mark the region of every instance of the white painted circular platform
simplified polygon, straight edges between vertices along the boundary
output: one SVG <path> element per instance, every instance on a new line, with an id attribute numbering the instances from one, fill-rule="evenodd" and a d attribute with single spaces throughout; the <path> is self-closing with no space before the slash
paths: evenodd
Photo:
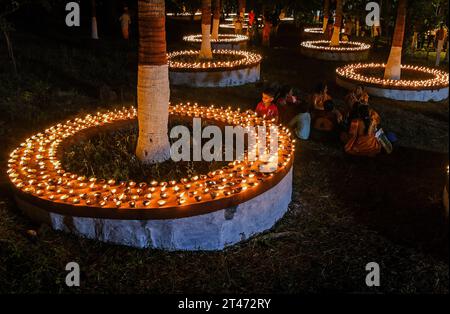
<path id="1" fill-rule="evenodd" d="M 246 48 L 249 37 L 244 35 L 230 34 L 219 34 L 219 39 L 211 39 L 211 43 L 212 49 L 217 50 L 242 50 Z M 192 45 L 197 49 L 200 49 L 201 44 L 202 40 L 202 34 L 192 35 L 184 36 L 183 39 L 186 42 Z"/>
<path id="2" fill-rule="evenodd" d="M 402 79 L 396 80 L 390 79 L 386 79 L 380 76 L 385 70 L 385 64 L 373 63 L 356 63 L 343 66 L 336 69 L 336 81 L 339 86 L 349 89 L 353 89 L 358 85 L 363 85 L 370 95 L 402 101 L 416 101 L 421 102 L 436 101 L 440 101 L 448 98 L 449 77 L 448 73 L 435 68 L 413 65 L 401 65 Z M 368 70 L 375 71 L 381 72 L 377 75 L 363 72 Z M 408 78 L 408 72 L 413 73 L 419 77 Z"/>
<path id="3" fill-rule="evenodd" d="M 340 41 L 341 45 L 337 47 L 331 47 L 328 40 L 311 40 L 302 42 L 300 46 L 301 53 L 305 56 L 321 60 L 332 61 L 341 61 L 350 62 L 367 60 L 369 56 L 370 45 L 365 43 L 359 42 L 341 42 Z"/>
<path id="4" fill-rule="evenodd" d="M 206 214 L 174 219 L 133 220 L 110 219 L 69 216 L 46 211 L 21 198 L 16 196 L 17 205 L 31 218 L 51 225 L 53 229 L 72 233 L 79 236 L 111 243 L 141 248 L 154 248 L 168 250 L 221 250 L 271 228 L 286 212 L 291 199 L 293 170 L 291 168 L 284 178 L 270 189 L 236 206 L 215 211 Z"/>
<path id="5" fill-rule="evenodd" d="M 437 101 L 441 101 L 447 99 L 449 94 L 449 88 L 447 87 L 442 88 L 438 89 L 424 89 L 416 90 L 406 89 L 384 88 L 377 86 L 371 86 L 370 84 L 358 83 L 346 79 L 338 76 L 336 80 L 337 85 L 350 90 L 356 88 L 357 85 L 364 85 L 365 89 L 369 95 L 402 101 L 415 101 L 422 102 Z"/>
<path id="6" fill-rule="evenodd" d="M 340 61 L 351 62 L 367 60 L 369 56 L 369 50 L 349 52 L 342 52 L 322 51 L 314 49 L 309 49 L 301 46 L 301 52 L 304 56 L 321 60 L 332 61 Z"/>
<path id="7" fill-rule="evenodd" d="M 256 64 L 247 67 L 229 70 L 211 71 L 194 71 L 190 72 L 186 71 L 169 71 L 170 84 L 178 86 L 207 87 L 224 87 L 237 86 L 252 83 L 257 83 L 260 79 L 260 64 Z"/>

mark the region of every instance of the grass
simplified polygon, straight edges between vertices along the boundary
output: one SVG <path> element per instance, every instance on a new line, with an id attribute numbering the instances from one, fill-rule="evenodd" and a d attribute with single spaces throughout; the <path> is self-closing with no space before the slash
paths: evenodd
<path id="1" fill-rule="evenodd" d="M 20 213 L 15 204 L 4 171 L 0 177 L 0 293 L 232 293 L 307 293 L 330 292 L 367 293 L 448 293 L 449 278 L 448 241 L 448 221 L 443 215 L 441 194 L 445 179 L 445 168 L 448 163 L 448 101 L 436 103 L 398 102 L 371 97 L 371 105 L 380 113 L 384 128 L 397 134 L 399 141 L 392 154 L 370 159 L 351 158 L 345 155 L 340 144 L 299 140 L 294 165 L 293 200 L 286 215 L 269 231 L 221 252 L 165 252 L 157 250 L 142 250 L 105 244 L 54 231 L 43 225 L 36 225 Z M 109 109 L 135 103 L 136 48 L 102 39 L 96 46 L 87 41 L 60 43 L 51 39 L 40 39 L 30 34 L 16 33 L 14 41 L 19 67 L 19 78 L 11 77 L 6 51 L 0 49 L 0 138 L 4 149 L 0 157 L 1 169 L 5 169 L 8 152 L 25 138 L 59 121 L 99 109 Z M 331 95 L 342 100 L 346 92 L 334 84 L 335 68 L 341 64 L 303 58 L 295 48 L 281 46 L 270 49 L 257 49 L 265 56 L 261 67 L 263 83 L 290 84 L 305 92 L 310 92 L 318 81 L 329 81 Z M 261 84 L 233 88 L 209 89 L 171 88 L 172 103 L 187 101 L 246 109 L 254 107 L 260 97 Z M 64 283 L 66 262 L 77 261 L 82 270 L 81 288 L 67 288 Z M 381 265 L 381 287 L 370 288 L 365 285 L 365 265 L 373 260 Z M 372 54 L 373 62 L 384 61 L 389 51 L 385 46 Z M 169 42 L 169 50 L 182 47 L 181 42 Z M 133 142 L 129 139 L 126 145 L 121 143 L 128 153 Z M 94 139 L 89 155 L 98 147 Z M 37 236 L 27 234 L 29 229 L 36 230 Z M 408 60 L 417 63 L 426 60 Z M 100 156 L 109 153 L 101 150 Z"/>
<path id="2" fill-rule="evenodd" d="M 133 124 L 125 128 L 111 132 L 102 132 L 84 141 L 80 141 L 66 149 L 63 154 L 62 165 L 68 171 L 89 177 L 93 176 L 100 178 L 108 179 L 112 178 L 118 181 L 125 181 L 132 180 L 136 182 L 149 182 L 153 180 L 161 182 L 166 182 L 174 180 L 178 181 L 184 178 L 207 173 L 227 165 L 229 163 L 216 161 L 210 162 L 202 162 L 185 161 L 175 162 L 171 160 L 152 165 L 148 165 L 144 164 L 137 159 L 135 153 L 138 137 L 138 131 L 137 124 Z M 169 119 L 169 131 L 173 126 L 180 125 L 189 125 L 189 121 L 178 119 Z M 170 144 L 176 140 L 170 139 Z"/>

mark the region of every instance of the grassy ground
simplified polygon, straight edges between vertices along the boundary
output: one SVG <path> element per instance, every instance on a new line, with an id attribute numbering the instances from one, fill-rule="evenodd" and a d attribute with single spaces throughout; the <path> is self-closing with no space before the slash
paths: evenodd
<path id="1" fill-rule="evenodd" d="M 295 159 L 293 200 L 287 213 L 272 230 L 221 252 L 164 252 L 156 250 L 141 250 L 100 243 L 53 231 L 45 226 L 37 226 L 21 214 L 14 204 L 4 171 L 8 154 L 20 141 L 54 123 L 83 113 L 135 103 L 136 63 L 135 45 L 102 40 L 98 43 L 73 39 L 62 42 L 17 32 L 13 38 L 19 66 L 19 77 L 15 78 L 10 74 L 6 52 L 0 49 L 0 140 L 4 149 L 1 154 L 0 227 L 0 292 L 102 293 L 109 292 L 197 293 L 242 292 L 266 293 L 328 292 L 333 291 L 357 293 L 449 293 L 448 222 L 443 215 L 441 193 L 444 182 L 444 170 L 448 162 L 448 101 L 437 103 L 402 103 L 375 98 L 371 100 L 373 107 L 380 113 L 385 129 L 395 132 L 400 139 L 392 155 L 382 155 L 374 159 L 355 159 L 344 155 L 340 144 L 299 140 Z M 334 84 L 334 69 L 340 64 L 307 59 L 301 56 L 298 49 L 279 48 L 260 50 L 264 55 L 262 70 L 263 82 L 288 83 L 308 93 L 318 81 L 328 80 L 332 96 L 342 99 L 346 92 Z M 260 96 L 261 84 L 233 88 L 209 89 L 171 88 L 172 102 L 187 101 L 245 108 L 253 108 Z M 82 287 L 68 289 L 64 283 L 66 262 L 77 261 L 82 269 Z M 373 260 L 381 266 L 381 287 L 369 289 L 365 284 L 365 265 Z M 373 60 L 384 60 L 387 50 L 381 49 L 374 52 Z M 169 49 L 183 47 L 179 42 L 170 41 Z M 37 236 L 26 235 L 29 229 L 37 230 Z M 415 63 L 426 61 L 415 57 Z"/>

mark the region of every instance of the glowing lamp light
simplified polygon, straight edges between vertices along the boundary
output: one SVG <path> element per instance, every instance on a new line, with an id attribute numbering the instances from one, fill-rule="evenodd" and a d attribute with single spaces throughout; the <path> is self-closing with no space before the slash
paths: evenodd
<path id="1" fill-rule="evenodd" d="M 314 41 L 305 41 L 301 43 L 302 48 L 317 50 L 321 51 L 338 52 L 353 52 L 369 50 L 371 47 L 371 45 L 365 43 L 359 42 L 350 41 L 346 42 L 340 41 L 340 46 L 330 46 L 330 41 L 326 40 L 318 40 Z"/>
<path id="2" fill-rule="evenodd" d="M 192 50 L 186 50 L 182 51 L 176 51 L 168 54 L 168 59 L 169 69 L 173 71 L 193 71 L 222 70 L 229 70 L 244 67 L 248 67 L 260 63 L 262 59 L 262 56 L 258 54 L 246 51 L 238 50 L 213 50 L 213 59 L 211 60 L 198 61 L 194 62 L 179 61 L 177 60 L 184 56 L 197 56 L 200 51 Z M 219 56 L 230 56 L 235 58 L 235 60 L 227 61 L 214 60 L 214 55 Z"/>
<path id="3" fill-rule="evenodd" d="M 219 26 L 220 28 L 229 29 L 235 29 L 235 25 L 233 24 L 220 24 Z M 248 28 L 248 24 L 244 23 L 242 27 L 243 29 L 247 29 Z M 264 26 L 264 24 L 263 23 L 259 23 L 258 26 L 258 28 L 263 28 Z"/>
<path id="4" fill-rule="evenodd" d="M 426 79 L 405 79 L 395 80 L 366 75 L 362 73 L 365 70 L 378 69 L 382 70 L 385 68 L 385 64 L 373 63 L 358 63 L 356 64 L 350 64 L 336 69 L 336 73 L 338 77 L 350 80 L 357 83 L 362 84 L 377 86 L 384 88 L 409 89 L 411 90 L 430 89 L 437 89 L 444 88 L 449 86 L 449 74 L 441 70 L 423 66 L 407 65 L 402 65 L 401 67 L 402 71 L 408 71 L 420 73 L 431 77 Z"/>
<path id="5" fill-rule="evenodd" d="M 318 34 L 323 34 L 323 29 L 318 27 L 316 28 L 305 28 L 304 31 L 305 33 Z"/>
<path id="6" fill-rule="evenodd" d="M 127 121 L 131 122 L 137 119 L 137 109 L 133 107 L 91 114 L 55 125 L 27 139 L 9 154 L 7 174 L 15 189 L 32 197 L 50 202 L 55 205 L 77 207 L 102 208 L 120 214 L 128 209 L 138 210 L 143 209 L 147 210 L 189 206 L 193 204 L 205 203 L 231 197 L 243 193 L 250 193 L 266 182 L 270 184 L 274 174 L 282 173 L 291 162 L 294 155 L 295 143 L 288 128 L 279 124 L 278 135 L 278 161 L 280 165 L 271 176 L 259 171 L 262 161 L 249 161 L 247 150 L 242 161 L 234 161 L 221 169 L 206 173 L 184 178 L 178 181 L 159 182 L 154 180 L 138 183 L 133 181 L 117 182 L 113 179 L 91 177 L 89 178 L 70 172 L 62 168 L 60 158 L 63 153 L 64 142 L 76 136 L 83 131 Z M 265 125 L 268 133 L 273 123 L 246 111 L 201 106 L 188 104 L 169 105 L 169 114 L 190 118 L 199 117 L 232 125 L 248 126 Z M 270 140 L 265 144 L 270 146 Z"/>
<path id="7" fill-rule="evenodd" d="M 217 39 L 210 38 L 211 43 L 237 43 L 244 42 L 249 40 L 249 37 L 244 35 L 234 34 L 219 34 L 219 38 Z M 202 35 L 200 34 L 195 34 L 197 35 L 192 35 L 184 36 L 183 39 L 184 41 L 194 43 L 201 43 L 202 41 Z"/>

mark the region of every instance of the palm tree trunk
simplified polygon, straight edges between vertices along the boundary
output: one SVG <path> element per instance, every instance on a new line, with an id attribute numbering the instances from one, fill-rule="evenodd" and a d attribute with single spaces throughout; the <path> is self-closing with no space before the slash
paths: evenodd
<path id="1" fill-rule="evenodd" d="M 91 0 L 92 14 L 92 21 L 91 34 L 91 38 L 94 39 L 99 39 L 98 34 L 97 24 L 96 15 L 96 2 L 95 0 Z"/>
<path id="2" fill-rule="evenodd" d="M 202 40 L 200 53 L 199 57 L 203 59 L 212 59 L 211 38 L 210 31 L 211 33 L 211 0 L 202 0 L 202 20 L 201 24 L 202 28 Z"/>
<path id="3" fill-rule="evenodd" d="M 330 4 L 330 0 L 325 0 L 324 3 L 324 9 L 323 26 L 323 33 L 325 33 L 328 23 L 329 18 Z"/>
<path id="4" fill-rule="evenodd" d="M 397 15 L 394 33 L 391 49 L 387 64 L 385 69 L 384 78 L 387 79 L 399 80 L 401 75 L 401 64 L 402 48 L 404 36 L 406 17 L 407 4 L 407 0 L 399 0 L 397 11 Z"/>
<path id="5" fill-rule="evenodd" d="M 213 22 L 212 29 L 211 39 L 217 40 L 219 36 L 219 29 L 221 10 L 221 0 L 214 0 Z"/>
<path id="6" fill-rule="evenodd" d="M 166 44 L 165 21 L 165 9 L 164 0 L 138 0 L 138 9 L 139 44 L 138 61 L 138 77 L 137 90 L 138 112 L 139 134 L 136 152 L 137 157 L 144 163 L 155 163 L 167 160 L 170 156 L 170 149 L 168 137 L 168 109 L 170 94 Z"/>
<path id="7" fill-rule="evenodd" d="M 337 0 L 336 3 L 336 16 L 332 37 L 330 42 L 330 46 L 339 46 L 340 34 L 342 21 L 343 13 L 343 0 Z"/>

